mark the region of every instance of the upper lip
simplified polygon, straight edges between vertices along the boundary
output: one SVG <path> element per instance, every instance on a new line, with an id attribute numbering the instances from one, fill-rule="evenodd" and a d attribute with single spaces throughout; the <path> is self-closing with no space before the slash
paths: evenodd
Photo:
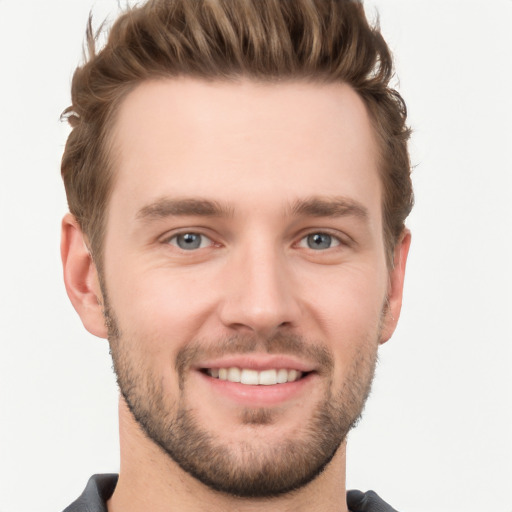
<path id="1" fill-rule="evenodd" d="M 272 369 L 294 369 L 304 373 L 311 372 L 316 370 L 316 366 L 309 362 L 300 360 L 292 356 L 282 355 L 256 354 L 247 354 L 245 355 L 229 355 L 214 359 L 201 361 L 197 364 L 194 364 L 195 369 L 201 370 L 208 369 L 215 369 L 236 367 L 243 369 L 250 369 L 260 371 Z"/>

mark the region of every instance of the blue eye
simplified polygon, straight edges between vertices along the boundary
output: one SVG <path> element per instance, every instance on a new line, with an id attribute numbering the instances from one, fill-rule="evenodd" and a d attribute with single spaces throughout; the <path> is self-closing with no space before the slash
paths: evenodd
<path id="1" fill-rule="evenodd" d="M 183 250 L 189 251 L 199 249 L 207 246 L 211 244 L 211 240 L 207 237 L 201 234 L 197 233 L 189 232 L 191 233 L 184 233 L 173 236 L 169 241 L 169 243 L 178 247 Z"/>
<path id="2" fill-rule="evenodd" d="M 303 238 L 300 243 L 300 246 L 305 247 L 314 250 L 324 250 L 340 245 L 340 241 L 336 238 L 326 233 L 319 232 L 317 233 L 313 233 Z"/>

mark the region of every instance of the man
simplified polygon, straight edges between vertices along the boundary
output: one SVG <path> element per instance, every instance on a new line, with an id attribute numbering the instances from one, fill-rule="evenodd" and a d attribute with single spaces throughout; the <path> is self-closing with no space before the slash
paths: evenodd
<path id="1" fill-rule="evenodd" d="M 66 112 L 72 127 L 61 166 L 70 209 L 62 224 L 62 254 L 67 292 L 86 329 L 109 340 L 120 393 L 121 474 L 93 476 L 82 496 L 65 511 L 220 510 L 393 511 L 375 493 L 345 492 L 346 436 L 360 416 L 371 385 L 379 345 L 391 337 L 399 316 L 410 235 L 403 223 L 413 205 L 404 106 L 400 96 L 388 86 L 393 69 L 389 52 L 379 32 L 368 25 L 360 2 L 345 0 L 250 1 L 246 0 L 161 0 L 131 9 L 113 24 L 106 47 L 96 53 L 92 31 L 88 35 L 90 58 L 73 76 L 72 105 Z"/>

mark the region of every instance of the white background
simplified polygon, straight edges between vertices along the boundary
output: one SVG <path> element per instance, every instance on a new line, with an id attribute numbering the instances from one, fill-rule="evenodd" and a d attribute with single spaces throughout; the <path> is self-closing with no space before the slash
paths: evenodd
<path id="1" fill-rule="evenodd" d="M 412 150 L 417 203 L 409 222 L 413 235 L 402 319 L 394 338 L 382 348 L 376 383 L 361 425 L 349 436 L 348 487 L 373 488 L 401 512 L 473 512 L 485 510 L 512 512 L 512 330 L 511 326 L 512 146 L 511 56 L 512 52 L 512 0 L 423 0 L 375 0 L 367 4 L 370 15 L 378 6 L 383 31 L 396 56 L 400 90 L 408 103 L 414 134 Z M 106 343 L 86 333 L 66 297 L 61 276 L 59 252 L 59 221 L 67 209 L 58 167 L 68 129 L 59 120 L 59 114 L 69 103 L 69 84 L 74 66 L 78 63 L 86 20 L 92 6 L 97 20 L 116 9 L 112 0 L 0 0 L 0 512 L 58 512 L 78 496 L 91 473 L 118 470 L 116 390 Z"/>

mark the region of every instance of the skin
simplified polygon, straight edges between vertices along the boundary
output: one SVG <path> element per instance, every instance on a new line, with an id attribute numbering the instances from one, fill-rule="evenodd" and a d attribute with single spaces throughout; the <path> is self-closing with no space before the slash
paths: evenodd
<path id="1" fill-rule="evenodd" d="M 120 327 L 123 353 L 161 383 L 165 406 L 172 412 L 179 397 L 180 382 L 174 364 L 179 351 L 198 340 L 205 344 L 235 336 L 245 339 L 268 340 L 283 333 L 298 336 L 332 354 L 333 368 L 328 375 L 316 362 L 299 355 L 292 363 L 312 369 L 312 377 L 296 391 L 272 398 L 274 385 L 241 396 L 235 389 L 222 389 L 192 366 L 185 368 L 182 382 L 185 404 L 192 408 L 197 422 L 234 452 L 249 441 L 256 450 L 275 450 L 284 440 L 304 438 L 303 428 L 326 393 L 340 392 L 361 355 L 371 359 L 393 332 L 400 313 L 404 274 L 410 236 L 406 231 L 395 248 L 392 269 L 386 263 L 381 210 L 381 191 L 376 145 L 368 114 L 359 96 L 347 85 L 300 83 L 260 84 L 249 81 L 207 83 L 192 79 L 170 79 L 142 83 L 123 101 L 113 135 L 116 177 L 107 213 L 104 259 L 104 279 L 110 306 Z M 207 502 L 209 510 L 306 510 L 345 511 L 345 442 L 319 477 L 297 491 L 272 499 L 241 499 L 213 491 L 185 472 L 144 435 L 121 397 L 120 406 L 121 469 L 119 483 L 109 505 L 109 511 L 200 511 Z M 87 249 L 87 242 L 71 214 L 63 219 L 62 253 L 67 291 L 86 328 L 98 337 L 108 337 L 102 309 L 104 300 L 93 260 Z M 211 201 L 222 207 L 218 214 L 176 211 L 176 200 Z M 272 424 L 244 425 L 242 412 L 251 409 L 272 411 Z M 180 249 L 176 235 L 186 232 L 204 234 L 201 247 L 194 251 Z M 272 365 L 263 342 L 244 359 L 244 365 Z M 331 234 L 332 246 L 318 251 L 309 247 L 307 235 L 316 233 Z M 226 355 L 215 355 L 207 364 L 223 365 Z M 360 378 L 371 379 L 366 370 Z"/>

